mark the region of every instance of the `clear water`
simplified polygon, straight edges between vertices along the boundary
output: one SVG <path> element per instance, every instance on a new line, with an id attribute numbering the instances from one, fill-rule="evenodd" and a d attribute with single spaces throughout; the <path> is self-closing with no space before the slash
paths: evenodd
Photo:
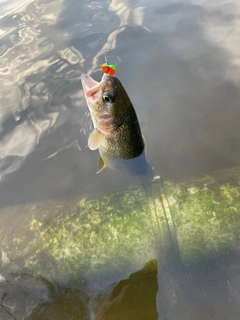
<path id="1" fill-rule="evenodd" d="M 130 186 L 139 186 L 139 181 L 111 171 L 96 176 L 99 154 L 86 148 L 88 135 L 89 121 L 79 77 L 82 72 L 90 74 L 98 81 L 101 77 L 100 66 L 105 60 L 105 53 L 109 62 L 117 65 L 117 75 L 126 89 L 136 109 L 147 145 L 147 160 L 154 166 L 156 175 L 176 181 L 203 173 L 232 168 L 240 165 L 240 111 L 239 107 L 240 89 L 240 48 L 239 44 L 240 26 L 240 5 L 238 0 L 146 1 L 93 1 L 61 0 L 55 1 L 35 0 L 31 2 L 0 2 L 0 205 L 0 237 L 3 263 L 0 267 L 0 319 L 170 319 L 218 319 L 238 320 L 240 316 L 239 258 L 236 251 L 206 265 L 200 262 L 197 266 L 180 265 L 175 261 L 160 268 L 159 254 L 155 254 L 156 239 L 147 255 L 134 255 L 129 269 L 120 265 L 117 269 L 100 270 L 92 275 L 90 271 L 86 280 L 79 270 L 79 278 L 71 279 L 71 266 L 67 265 L 68 253 L 64 256 L 66 268 L 62 270 L 52 267 L 48 277 L 49 268 L 43 272 L 45 264 L 55 266 L 59 263 L 44 244 L 44 240 L 52 238 L 49 229 L 44 233 L 40 224 L 27 231 L 26 224 L 36 220 L 40 223 L 58 225 L 60 213 L 67 217 L 67 212 L 86 195 L 94 199 L 119 190 L 126 190 Z M 123 285 L 130 286 L 130 292 L 121 312 L 117 313 L 118 306 L 110 303 L 110 292 L 126 292 Z M 158 260 L 158 277 L 153 266 L 149 272 L 136 273 L 153 258 Z M 28 257 L 28 250 L 36 250 L 39 237 L 43 237 L 41 245 L 44 250 Z M 126 301 L 133 301 L 139 292 L 139 282 L 146 294 L 138 298 L 134 307 Z M 41 269 L 31 267 L 37 261 L 26 261 L 31 256 L 41 260 Z M 148 295 L 152 300 L 143 308 Z M 132 284 L 130 274 L 139 281 Z"/>

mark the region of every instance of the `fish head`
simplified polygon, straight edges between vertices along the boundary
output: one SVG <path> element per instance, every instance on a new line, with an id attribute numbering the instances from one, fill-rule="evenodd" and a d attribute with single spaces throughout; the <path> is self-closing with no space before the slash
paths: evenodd
<path id="1" fill-rule="evenodd" d="M 93 78 L 85 74 L 81 74 L 81 80 L 87 104 L 89 108 L 93 122 L 94 126 L 104 133 L 110 133 L 119 126 L 121 125 L 127 112 L 128 106 L 131 106 L 131 102 L 125 90 L 120 81 L 117 77 L 103 74 L 102 78 L 100 82 L 95 81 Z"/>

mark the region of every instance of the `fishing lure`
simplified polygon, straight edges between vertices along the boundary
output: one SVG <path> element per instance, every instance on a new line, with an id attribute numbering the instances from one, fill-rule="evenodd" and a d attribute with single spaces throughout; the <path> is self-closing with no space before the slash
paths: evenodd
<path id="1" fill-rule="evenodd" d="M 108 75 L 113 76 L 115 74 L 116 70 L 115 64 L 114 66 L 113 64 L 109 65 L 108 63 L 104 63 L 101 68 L 102 68 L 103 73 L 107 74 Z"/>

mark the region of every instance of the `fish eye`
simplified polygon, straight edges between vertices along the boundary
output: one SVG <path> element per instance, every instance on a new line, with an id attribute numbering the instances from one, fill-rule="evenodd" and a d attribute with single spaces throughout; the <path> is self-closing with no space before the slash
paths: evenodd
<path id="1" fill-rule="evenodd" d="M 104 100 L 108 103 L 112 103 L 114 101 L 115 97 L 113 93 L 107 91 L 105 92 L 104 92 L 102 97 L 103 99 Z"/>

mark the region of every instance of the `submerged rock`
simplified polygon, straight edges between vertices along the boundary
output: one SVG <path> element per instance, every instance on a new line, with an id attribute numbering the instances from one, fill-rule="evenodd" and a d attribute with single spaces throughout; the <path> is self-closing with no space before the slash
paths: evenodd
<path id="1" fill-rule="evenodd" d="M 0 234 L 1 246 L 4 253 L 4 262 L 1 274 L 10 270 L 15 272 L 26 270 L 40 274 L 53 280 L 59 279 L 66 282 L 68 278 L 74 279 L 85 278 L 89 281 L 97 281 L 100 288 L 102 279 L 107 284 L 113 282 L 117 274 L 120 279 L 125 275 L 140 269 L 149 260 L 158 258 L 160 263 L 165 263 L 176 259 L 180 262 L 191 264 L 207 261 L 228 253 L 239 251 L 240 225 L 240 168 L 213 173 L 210 175 L 187 180 L 178 183 L 157 181 L 148 188 L 138 187 L 132 187 L 118 192 L 93 199 L 83 198 L 76 204 L 65 202 L 38 203 L 0 209 Z"/>

